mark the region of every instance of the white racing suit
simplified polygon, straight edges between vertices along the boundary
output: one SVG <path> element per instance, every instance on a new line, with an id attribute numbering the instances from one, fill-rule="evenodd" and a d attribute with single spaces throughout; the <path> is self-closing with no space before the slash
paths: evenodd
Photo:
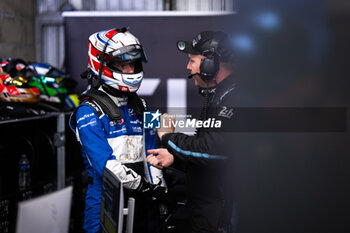
<path id="1" fill-rule="evenodd" d="M 156 148 L 156 136 L 154 130 L 143 130 L 142 116 L 136 115 L 133 110 L 127 102 L 127 97 L 120 98 L 109 95 L 113 101 L 120 110 L 123 116 L 121 120 L 115 122 L 109 116 L 105 114 L 101 107 L 93 100 L 84 101 L 73 113 L 70 119 L 70 126 L 75 133 L 82 147 L 82 154 L 89 178 L 92 182 L 88 186 L 85 203 L 84 231 L 89 232 L 99 232 L 100 213 L 103 170 L 105 166 L 111 171 L 122 181 L 125 188 L 132 190 L 137 189 L 140 184 L 142 177 L 151 183 L 157 184 L 161 181 L 165 186 L 161 170 L 155 168 L 146 163 L 147 150 Z"/>

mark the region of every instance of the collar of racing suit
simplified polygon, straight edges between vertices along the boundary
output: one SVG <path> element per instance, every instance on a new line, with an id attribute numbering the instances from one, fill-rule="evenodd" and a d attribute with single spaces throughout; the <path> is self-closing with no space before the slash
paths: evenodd
<path id="1" fill-rule="evenodd" d="M 101 87 L 103 86 L 101 86 L 97 89 L 107 94 L 118 107 L 124 106 L 127 105 L 128 101 L 128 97 L 126 96 L 120 97 L 114 96 L 110 94 Z"/>
<path id="2" fill-rule="evenodd" d="M 107 94 L 112 100 L 113 101 L 115 101 L 118 107 L 127 105 L 128 104 L 132 107 L 136 114 L 142 116 L 144 111 L 147 109 L 147 105 L 145 101 L 138 96 L 136 92 L 125 92 L 118 90 L 115 89 L 105 84 L 102 84 L 100 90 Z"/>

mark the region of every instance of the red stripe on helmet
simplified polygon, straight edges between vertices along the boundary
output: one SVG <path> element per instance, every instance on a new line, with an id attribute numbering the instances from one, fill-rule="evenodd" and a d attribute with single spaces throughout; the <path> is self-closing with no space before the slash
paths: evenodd
<path id="1" fill-rule="evenodd" d="M 95 68 L 93 66 L 93 64 L 91 64 L 91 59 L 88 59 L 88 63 L 91 68 Z"/>
<path id="2" fill-rule="evenodd" d="M 112 72 L 105 66 L 103 66 L 103 71 L 104 75 L 108 77 L 113 78 Z"/>
<path id="3" fill-rule="evenodd" d="M 1 80 L 0 81 L 0 95 L 2 93 L 5 87 L 5 86 Z"/>
<path id="4" fill-rule="evenodd" d="M 110 39 L 117 33 L 119 33 L 115 30 L 112 30 L 108 31 L 105 35 L 106 37 Z"/>
<path id="5" fill-rule="evenodd" d="M 97 71 L 99 70 L 100 64 L 101 63 L 94 61 L 96 60 L 92 60 L 93 64 L 93 68 Z"/>
<path id="6" fill-rule="evenodd" d="M 17 87 L 13 86 L 7 86 L 6 88 L 9 94 L 12 95 L 20 95 L 19 91 L 18 91 Z"/>
<path id="7" fill-rule="evenodd" d="M 112 72 L 105 66 L 104 65 L 102 69 L 103 75 L 104 75 L 110 78 L 113 78 Z M 100 63 L 93 60 L 93 64 L 96 71 L 99 71 L 100 67 Z"/>
<path id="8" fill-rule="evenodd" d="M 90 52 L 92 56 L 97 58 L 97 55 L 101 55 L 103 53 L 97 49 L 91 44 L 90 43 L 91 47 Z M 105 61 L 110 61 L 110 56 L 107 54 L 105 54 Z"/>
<path id="9" fill-rule="evenodd" d="M 1 80 L 4 81 L 8 78 L 10 77 L 10 75 L 6 73 L 7 74 L 1 74 L 0 77 Z"/>
<path id="10" fill-rule="evenodd" d="M 96 54 L 101 54 L 100 50 L 99 52 L 91 43 L 91 51 L 90 51 L 93 56 L 95 57 L 98 55 Z"/>
<path id="11" fill-rule="evenodd" d="M 0 62 L 0 66 L 3 66 L 1 67 L 8 65 L 8 62 L 2 62 L 1 64 Z"/>
<path id="12" fill-rule="evenodd" d="M 39 95 L 40 93 L 39 89 L 35 87 L 31 88 L 30 88 L 34 94 Z"/>

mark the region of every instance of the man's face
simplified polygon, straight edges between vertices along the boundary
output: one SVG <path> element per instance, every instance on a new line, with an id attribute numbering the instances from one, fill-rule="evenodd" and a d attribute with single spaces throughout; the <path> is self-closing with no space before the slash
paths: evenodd
<path id="1" fill-rule="evenodd" d="M 189 54 L 188 57 L 189 57 L 189 61 L 186 68 L 190 71 L 190 74 L 200 73 L 200 68 L 201 60 L 203 57 L 204 56 L 200 55 Z M 195 86 L 200 87 L 207 87 L 207 83 L 200 78 L 199 75 L 198 75 L 193 76 L 193 77 L 195 84 Z"/>
<path id="2" fill-rule="evenodd" d="M 123 73 L 130 73 L 128 74 L 134 73 L 135 68 L 135 64 L 131 62 L 126 62 L 128 63 L 114 63 L 112 66 L 113 68 L 118 70 L 122 72 Z"/>

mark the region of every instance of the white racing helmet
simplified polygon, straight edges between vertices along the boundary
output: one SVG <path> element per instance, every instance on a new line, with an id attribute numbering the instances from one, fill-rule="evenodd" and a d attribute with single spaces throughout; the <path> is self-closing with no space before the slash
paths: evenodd
<path id="1" fill-rule="evenodd" d="M 89 37 L 88 63 L 91 70 L 97 78 L 101 72 L 100 81 L 103 83 L 117 90 L 125 92 L 136 92 L 141 84 L 143 77 L 143 72 L 142 61 L 147 62 L 147 58 L 143 49 L 143 48 L 137 38 L 129 32 L 127 28 L 123 28 L 119 29 L 112 29 L 95 33 Z M 125 73 L 113 67 L 115 63 L 123 64 L 124 63 L 133 63 L 134 67 L 134 73 Z"/>

